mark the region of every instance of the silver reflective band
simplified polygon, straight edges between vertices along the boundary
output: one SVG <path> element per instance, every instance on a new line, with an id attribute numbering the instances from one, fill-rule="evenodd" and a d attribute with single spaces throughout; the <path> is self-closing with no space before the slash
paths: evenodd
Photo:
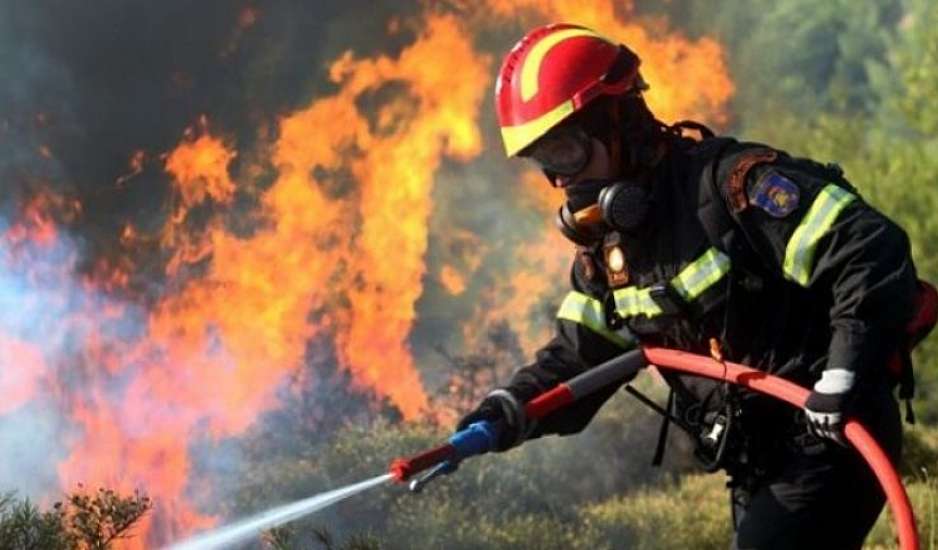
<path id="1" fill-rule="evenodd" d="M 606 324 L 603 306 L 601 302 L 586 295 L 572 290 L 564 300 L 558 312 L 557 318 L 572 321 L 585 326 L 610 341 L 624 348 L 634 347 L 634 342 L 609 329 Z"/>
<path id="2" fill-rule="evenodd" d="M 703 254 L 685 267 L 669 283 L 685 301 L 691 301 L 698 298 L 711 287 L 729 273 L 731 266 L 730 258 L 715 247 L 711 247 Z M 649 288 L 639 289 L 632 287 L 627 287 L 614 292 L 617 313 L 623 318 L 641 315 L 652 317 L 662 314 L 662 310 L 652 297 Z"/>
<path id="3" fill-rule="evenodd" d="M 828 184 L 816 197 L 809 210 L 793 233 L 786 247 L 783 265 L 783 271 L 786 277 L 803 286 L 807 286 L 810 279 L 816 247 L 818 243 L 827 233 L 842 210 L 857 197 L 853 194 L 834 184 Z"/>

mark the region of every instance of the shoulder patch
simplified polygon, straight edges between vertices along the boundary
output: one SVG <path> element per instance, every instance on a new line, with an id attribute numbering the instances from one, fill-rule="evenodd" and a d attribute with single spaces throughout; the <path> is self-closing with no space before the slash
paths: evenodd
<path id="1" fill-rule="evenodd" d="M 770 148 L 760 147 L 743 152 L 736 160 L 726 182 L 726 193 L 734 212 L 739 212 L 745 209 L 748 205 L 745 188 L 747 175 L 752 167 L 758 164 L 776 161 L 778 152 Z"/>
<path id="2" fill-rule="evenodd" d="M 760 208 L 773 217 L 778 218 L 786 217 L 798 207 L 800 196 L 800 190 L 794 182 L 774 170 L 769 170 L 749 189 L 748 196 L 749 203 Z"/>

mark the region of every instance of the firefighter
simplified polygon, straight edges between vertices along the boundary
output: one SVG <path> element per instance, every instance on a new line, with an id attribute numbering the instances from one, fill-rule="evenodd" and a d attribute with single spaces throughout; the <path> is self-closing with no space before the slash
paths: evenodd
<path id="1" fill-rule="evenodd" d="M 859 548 L 884 505 L 884 495 L 859 454 L 845 446 L 842 429 L 845 416 L 855 417 L 867 426 L 894 462 L 901 454 L 901 415 L 893 393 L 897 378 L 886 366 L 901 349 L 918 288 L 907 236 L 900 227 L 864 202 L 836 165 L 824 165 L 763 145 L 716 136 L 700 123 L 684 122 L 669 126 L 656 119 L 645 103 L 638 56 L 627 48 L 578 25 L 554 24 L 531 31 L 506 55 L 495 87 L 497 115 L 507 154 L 531 160 L 566 198 L 557 216 L 557 226 L 575 245 L 570 291 L 558 311 L 556 336 L 537 352 L 535 362 L 516 371 L 507 386 L 493 390 L 459 425 L 460 429 L 477 420 L 501 421 L 500 451 L 545 434 L 571 434 L 582 430 L 617 387 L 601 392 L 534 423 L 524 419 L 523 403 L 548 389 L 639 344 L 659 345 L 741 362 L 813 389 L 803 411 L 719 383 L 663 373 L 671 390 L 668 407 L 672 419 L 695 437 L 699 456 L 709 469 L 723 469 L 730 475 L 735 533 L 732 548 Z"/>

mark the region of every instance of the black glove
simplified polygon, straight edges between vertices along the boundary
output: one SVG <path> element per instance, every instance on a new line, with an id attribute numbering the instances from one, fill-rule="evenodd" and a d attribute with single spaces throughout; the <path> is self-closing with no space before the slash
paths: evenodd
<path id="1" fill-rule="evenodd" d="M 518 399 L 506 390 L 498 389 L 489 394 L 476 409 L 468 414 L 459 421 L 456 430 L 461 431 L 473 423 L 481 421 L 488 421 L 497 425 L 500 433 L 499 440 L 494 452 L 502 452 L 521 444 L 534 426 L 527 422 L 523 407 Z"/>
<path id="2" fill-rule="evenodd" d="M 849 446 L 843 434 L 843 428 L 846 418 L 845 412 L 851 401 L 854 382 L 854 373 L 844 369 L 831 369 L 824 371 L 821 378 L 815 385 L 805 404 L 806 419 L 809 429 L 815 436 L 830 439 L 844 446 Z"/>

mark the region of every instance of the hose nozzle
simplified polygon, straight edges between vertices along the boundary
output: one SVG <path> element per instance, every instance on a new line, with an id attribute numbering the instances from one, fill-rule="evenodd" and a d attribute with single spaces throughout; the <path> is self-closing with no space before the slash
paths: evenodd
<path id="1" fill-rule="evenodd" d="M 434 479 L 442 475 L 447 475 L 455 471 L 458 467 L 458 462 L 450 461 L 445 461 L 433 467 L 418 477 L 414 479 L 409 483 L 408 488 L 411 492 L 417 494 L 421 492 L 425 486 Z"/>
<path id="2" fill-rule="evenodd" d="M 498 425 L 482 420 L 451 436 L 448 443 L 412 457 L 400 458 L 395 459 L 390 465 L 389 472 L 396 481 L 405 482 L 413 476 L 430 468 L 434 468 L 432 476 L 417 485 L 418 488 L 437 475 L 454 471 L 458 462 L 465 458 L 489 452 L 494 447 L 499 435 L 499 429 Z M 452 463 L 448 468 L 440 467 Z"/>

